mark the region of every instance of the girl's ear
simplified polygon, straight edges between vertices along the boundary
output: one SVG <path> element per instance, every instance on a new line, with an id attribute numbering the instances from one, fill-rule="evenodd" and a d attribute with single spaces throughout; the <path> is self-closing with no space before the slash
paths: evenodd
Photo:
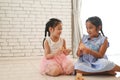
<path id="1" fill-rule="evenodd" d="M 52 27 L 49 27 L 49 31 L 51 32 L 52 31 Z"/>
<path id="2" fill-rule="evenodd" d="M 99 32 L 102 28 L 102 26 L 99 26 L 98 28 Z"/>

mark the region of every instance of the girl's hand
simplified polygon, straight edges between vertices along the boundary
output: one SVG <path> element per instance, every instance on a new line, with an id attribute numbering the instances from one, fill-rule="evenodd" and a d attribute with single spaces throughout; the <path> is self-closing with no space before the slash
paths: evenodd
<path id="1" fill-rule="evenodd" d="M 64 49 L 63 52 L 64 54 L 69 55 L 72 50 L 70 49 Z"/>
<path id="2" fill-rule="evenodd" d="M 73 50 L 69 49 L 65 49 L 63 46 L 61 49 L 62 53 L 63 53 L 67 55 Z"/>
<path id="3" fill-rule="evenodd" d="M 89 54 L 90 50 L 89 52 L 89 48 L 88 48 L 82 43 L 81 42 L 79 49 L 80 47 L 80 50 L 84 53 Z"/>
<path id="4" fill-rule="evenodd" d="M 78 50 L 80 51 L 77 51 L 77 55 L 79 58 L 82 54 L 82 50 Z"/>
<path id="5" fill-rule="evenodd" d="M 79 47 L 81 49 L 79 50 L 84 50 L 86 48 L 84 44 L 82 42 Z"/>
<path id="6" fill-rule="evenodd" d="M 77 52 L 77 56 L 80 57 L 82 54 L 82 48 L 81 47 L 83 46 L 79 45 Z M 80 42 L 80 44 L 81 44 L 81 43 Z"/>

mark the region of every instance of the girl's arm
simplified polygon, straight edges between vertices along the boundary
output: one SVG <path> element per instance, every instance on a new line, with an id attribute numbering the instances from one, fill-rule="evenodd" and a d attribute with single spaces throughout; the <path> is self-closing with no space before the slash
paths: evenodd
<path id="1" fill-rule="evenodd" d="M 77 55 L 79 58 L 82 54 L 82 51 L 80 47 L 80 46 L 82 42 L 80 41 L 77 51 Z"/>
<path id="2" fill-rule="evenodd" d="M 108 45 L 108 40 L 106 38 L 103 44 L 102 44 L 98 52 L 90 49 L 86 47 L 85 46 L 83 43 L 81 48 L 84 53 L 90 54 L 97 58 L 102 58 L 104 55 L 107 49 Z"/>
<path id="3" fill-rule="evenodd" d="M 63 41 L 63 48 L 66 49 L 66 42 L 64 38 Z"/>
<path id="4" fill-rule="evenodd" d="M 63 45 L 62 49 L 64 54 L 67 55 L 71 52 L 71 49 L 67 49 L 66 46 L 66 42 L 64 38 L 63 41 Z"/>

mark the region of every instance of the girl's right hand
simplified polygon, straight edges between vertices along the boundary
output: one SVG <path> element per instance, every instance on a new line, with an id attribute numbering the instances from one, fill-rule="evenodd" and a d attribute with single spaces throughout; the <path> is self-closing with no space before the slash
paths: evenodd
<path id="1" fill-rule="evenodd" d="M 79 58 L 82 54 L 82 50 L 79 49 L 81 48 L 78 48 L 77 55 Z"/>
<path id="2" fill-rule="evenodd" d="M 82 41 L 79 45 L 77 52 L 77 56 L 80 57 L 82 55 L 83 51 L 82 52 L 83 46 L 81 45 L 83 45 Z"/>
<path id="3" fill-rule="evenodd" d="M 80 48 L 81 51 L 86 54 L 89 54 L 90 50 L 90 49 L 86 47 L 83 43 L 81 43 Z"/>

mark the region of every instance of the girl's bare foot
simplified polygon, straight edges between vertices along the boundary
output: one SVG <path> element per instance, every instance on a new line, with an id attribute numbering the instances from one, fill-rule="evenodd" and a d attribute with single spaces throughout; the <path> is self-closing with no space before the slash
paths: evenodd
<path id="1" fill-rule="evenodd" d="M 76 76 L 75 80 L 84 80 L 84 79 L 81 73 L 77 73 Z"/>
<path id="2" fill-rule="evenodd" d="M 116 75 L 115 71 L 108 71 L 107 74 L 115 76 Z"/>

